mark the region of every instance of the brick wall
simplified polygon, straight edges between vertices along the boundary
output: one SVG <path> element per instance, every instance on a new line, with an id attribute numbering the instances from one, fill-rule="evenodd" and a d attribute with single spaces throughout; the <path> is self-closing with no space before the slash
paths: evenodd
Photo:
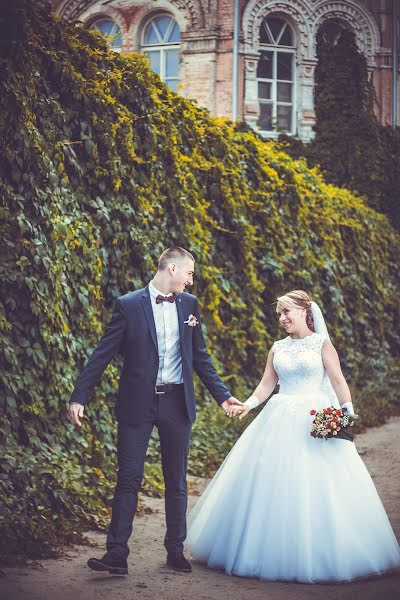
<path id="1" fill-rule="evenodd" d="M 234 0 L 112 0 L 107 3 L 97 0 L 53 0 L 54 7 L 69 18 L 79 18 L 86 22 L 101 14 L 117 21 L 121 28 L 123 39 L 122 52 L 126 53 L 139 50 L 143 21 L 157 11 L 168 12 L 180 23 L 181 33 L 179 79 L 179 92 L 191 98 L 195 98 L 216 116 L 232 116 L 233 35 L 234 13 Z M 368 57 L 376 93 L 375 111 L 380 123 L 392 124 L 392 70 L 393 0 L 358 0 L 358 4 L 367 13 L 379 43 L 374 57 Z M 314 58 L 305 56 L 303 49 L 299 48 L 297 112 L 298 116 L 298 132 L 306 141 L 311 134 L 313 121 L 312 97 L 310 101 L 310 89 L 312 94 Z M 246 60 L 246 49 L 245 30 L 240 30 L 239 86 L 238 97 L 239 118 L 255 124 L 254 112 L 257 98 L 245 101 L 245 85 L 254 86 L 251 81 L 246 84 L 246 64 L 251 65 L 252 54 Z M 240 0 L 240 24 L 245 28 L 246 9 L 254 8 L 257 0 Z M 281 1 L 280 7 L 288 6 L 288 14 L 294 5 L 299 9 L 312 0 Z M 268 13 L 276 4 L 275 0 L 264 0 L 259 2 L 259 6 Z M 346 2 L 332 2 L 332 16 L 338 8 Z M 257 54 L 257 44 L 255 39 L 253 54 Z M 249 76 L 254 79 L 254 70 Z"/>

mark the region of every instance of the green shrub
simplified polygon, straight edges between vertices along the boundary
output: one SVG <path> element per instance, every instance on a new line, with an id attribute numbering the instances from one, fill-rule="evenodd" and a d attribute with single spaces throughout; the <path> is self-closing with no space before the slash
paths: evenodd
<path id="1" fill-rule="evenodd" d="M 387 215 L 394 228 L 400 230 L 400 130 L 379 124 L 373 111 L 374 96 L 373 81 L 369 77 L 366 57 L 358 50 L 354 34 L 344 29 L 341 35 L 334 43 L 319 33 L 317 46 L 318 62 L 315 75 L 315 108 L 316 114 L 315 137 L 309 145 L 283 133 L 279 139 L 281 147 L 294 158 L 305 157 L 310 166 L 318 165 L 327 180 L 335 185 L 344 186 L 367 199 L 369 206 Z"/>

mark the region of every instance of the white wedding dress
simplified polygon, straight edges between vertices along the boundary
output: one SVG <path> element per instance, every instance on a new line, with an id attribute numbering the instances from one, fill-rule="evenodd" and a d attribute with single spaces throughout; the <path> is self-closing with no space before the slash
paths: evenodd
<path id="1" fill-rule="evenodd" d="M 273 344 L 273 363 L 280 382 L 280 392 L 272 396 L 263 409 L 246 429 L 228 455 L 189 517 L 187 544 L 193 557 L 213 567 L 225 569 L 228 574 L 266 579 L 307 582 L 349 581 L 357 578 L 380 574 L 400 566 L 400 549 L 385 511 L 371 478 L 353 443 L 342 439 L 317 439 L 310 436 L 312 420 L 310 410 L 324 408 L 338 401 L 332 397 L 321 355 L 324 337 L 314 333 L 304 339 L 293 339 L 289 336 Z"/>

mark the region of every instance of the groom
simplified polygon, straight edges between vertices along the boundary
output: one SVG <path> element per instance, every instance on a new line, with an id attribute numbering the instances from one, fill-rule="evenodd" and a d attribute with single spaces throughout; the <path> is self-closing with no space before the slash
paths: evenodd
<path id="1" fill-rule="evenodd" d="M 73 424 L 79 425 L 90 394 L 108 364 L 118 352 L 122 352 L 124 361 L 119 386 L 116 413 L 118 421 L 118 440 L 117 444 L 118 474 L 112 509 L 112 516 L 107 537 L 107 552 L 101 559 L 89 558 L 88 565 L 92 570 L 121 574 L 127 574 L 128 542 L 137 505 L 137 498 L 143 475 L 145 457 L 152 429 L 156 425 L 159 433 L 165 489 L 166 533 L 164 542 L 167 552 L 167 565 L 176 571 L 191 572 L 191 566 L 183 554 L 183 543 L 186 537 L 187 486 L 186 479 L 187 460 L 191 429 L 196 413 L 193 379 L 193 368 L 219 405 L 227 414 L 231 405 L 242 404 L 232 396 L 216 372 L 206 348 L 201 327 L 198 299 L 183 290 L 193 284 L 194 258 L 186 249 L 174 246 L 164 251 L 160 258 L 156 275 L 146 287 L 127 294 L 117 299 L 111 319 L 102 338 L 79 376 L 69 404 L 69 417 Z"/>

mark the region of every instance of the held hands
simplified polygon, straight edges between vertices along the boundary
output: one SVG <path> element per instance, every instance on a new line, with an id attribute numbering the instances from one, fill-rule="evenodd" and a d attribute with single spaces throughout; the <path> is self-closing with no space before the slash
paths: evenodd
<path id="1" fill-rule="evenodd" d="M 242 406 L 242 404 L 239 400 L 232 396 L 225 401 L 220 405 L 221 407 L 224 411 L 227 416 L 232 416 L 230 413 L 233 407 L 236 406 Z"/>
<path id="2" fill-rule="evenodd" d="M 68 416 L 72 424 L 75 425 L 81 426 L 81 423 L 80 418 L 82 418 L 84 414 L 84 406 L 78 403 L 70 403 L 68 409 Z"/>
<path id="3" fill-rule="evenodd" d="M 249 412 L 250 411 L 250 407 L 242 402 L 241 406 L 235 406 L 230 408 L 231 412 L 230 416 L 236 417 L 235 416 L 239 415 L 239 420 L 242 420 Z"/>
<path id="4" fill-rule="evenodd" d="M 221 408 L 223 409 L 226 415 L 230 417 L 234 417 L 238 415 L 240 420 L 249 413 L 250 407 L 239 401 L 234 397 L 232 396 L 221 404 Z"/>

